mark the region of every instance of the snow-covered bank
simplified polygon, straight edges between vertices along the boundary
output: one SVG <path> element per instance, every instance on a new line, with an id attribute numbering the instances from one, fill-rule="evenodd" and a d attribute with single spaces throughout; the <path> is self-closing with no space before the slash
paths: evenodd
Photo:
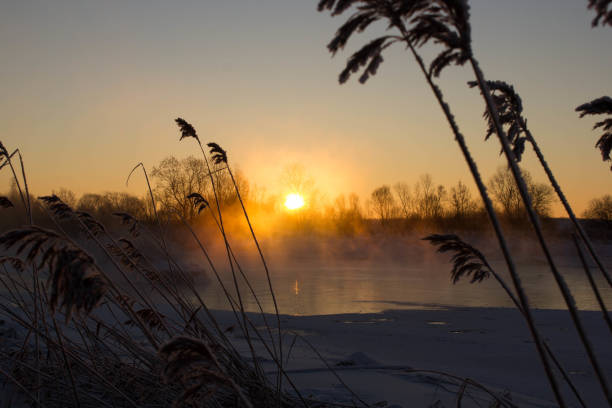
<path id="1" fill-rule="evenodd" d="M 384 401 L 404 407 L 455 406 L 458 386 L 446 381 L 440 382 L 440 376 L 425 372 L 416 373 L 408 370 L 436 370 L 472 379 L 501 394 L 507 391 L 517 406 L 549 407 L 556 406 L 533 343 L 520 314 L 514 309 L 492 308 L 444 308 L 425 310 L 391 310 L 376 314 L 352 314 L 313 316 L 282 316 L 286 352 L 291 348 L 287 369 L 294 381 L 304 394 L 319 398 L 351 401 L 351 396 L 304 341 L 298 339 L 292 347 L 294 333 L 301 335 L 316 348 L 360 398 L 369 403 Z M 589 407 L 605 406 L 605 400 L 567 313 L 559 310 L 535 310 L 535 317 L 543 335 L 569 374 Z M 612 337 L 598 312 L 584 312 L 581 314 L 608 378 L 612 378 Z M 487 406 L 486 394 L 470 392 L 475 399 L 465 396 L 462 406 Z M 578 406 L 578 402 L 565 385 L 564 392 L 571 406 Z M 231 316 L 226 312 L 218 312 L 220 319 L 229 323 Z M 264 367 L 272 372 L 276 369 L 271 361 L 265 359 Z"/>

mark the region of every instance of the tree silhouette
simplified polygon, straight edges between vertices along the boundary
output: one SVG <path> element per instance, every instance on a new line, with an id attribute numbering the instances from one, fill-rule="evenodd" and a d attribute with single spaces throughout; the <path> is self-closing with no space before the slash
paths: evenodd
<path id="1" fill-rule="evenodd" d="M 516 184 L 509 169 L 504 166 L 500 166 L 491 178 L 489 182 L 489 189 L 502 210 L 502 214 L 509 220 L 519 222 L 525 219 L 525 208 Z M 546 184 L 534 182 L 529 172 L 523 170 L 523 175 L 532 198 L 533 206 L 540 217 L 545 217 L 550 216 L 553 193 L 552 189 Z"/>
<path id="2" fill-rule="evenodd" d="M 456 185 L 451 187 L 449 197 L 450 210 L 453 217 L 459 219 L 468 217 L 474 214 L 477 210 L 477 204 L 472 198 L 471 194 L 467 186 L 460 180 Z"/>
<path id="3" fill-rule="evenodd" d="M 586 218 L 598 219 L 608 221 L 612 221 L 612 195 L 606 194 L 604 196 L 590 200 L 585 211 L 584 210 L 583 216 Z"/>
<path id="4" fill-rule="evenodd" d="M 371 207 L 373 212 L 383 225 L 386 225 L 394 216 L 396 212 L 395 201 L 389 186 L 384 185 L 374 190 L 371 194 Z"/>

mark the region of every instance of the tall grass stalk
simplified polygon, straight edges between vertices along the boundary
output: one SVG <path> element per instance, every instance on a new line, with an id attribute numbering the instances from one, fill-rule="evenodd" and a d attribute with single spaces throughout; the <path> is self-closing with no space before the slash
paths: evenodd
<path id="1" fill-rule="evenodd" d="M 471 276 L 471 283 L 479 283 L 491 276 L 495 277 L 494 278 L 508 296 L 519 312 L 525 317 L 525 311 L 517 298 L 509 286 L 505 281 L 492 267 L 486 258 L 479 250 L 463 241 L 457 235 L 451 234 L 442 235 L 438 234 L 434 234 L 423 238 L 433 245 L 438 247 L 436 251 L 440 253 L 449 252 L 455 253 L 451 259 L 453 266 L 451 277 L 453 284 L 456 283 L 465 276 Z M 551 349 L 547 341 L 542 339 L 543 347 L 550 358 L 559 371 L 581 405 L 586 408 L 586 405 L 572 380 Z"/>
<path id="2" fill-rule="evenodd" d="M 30 224 L 33 224 L 33 216 L 30 197 L 29 188 L 26 175 L 23 159 L 20 149 L 16 149 L 19 159 L 20 163 L 20 167 L 22 175 L 22 179 L 24 184 L 26 200 L 27 202 L 27 211 Z"/>
<path id="3" fill-rule="evenodd" d="M 502 81 L 487 81 L 502 126 L 509 125 L 509 129 L 507 135 L 510 142 L 514 147 L 515 159 L 520 162 L 524 141 L 528 141 L 532 147 L 551 184 L 569 217 L 592 257 L 608 284 L 612 287 L 612 279 L 596 252 L 589 237 L 575 215 L 573 210 L 549 166 L 539 146 L 527 125 L 527 121 L 522 115 L 523 108 L 521 99 L 512 86 Z M 489 123 L 486 139 L 496 131 L 495 124 L 487 108 L 484 115 Z M 476 86 L 477 82 L 470 82 L 469 86 Z M 499 115 L 500 111 L 505 114 Z M 525 135 L 521 138 L 521 133 Z"/>
<path id="4" fill-rule="evenodd" d="M 21 156 L 18 150 L 16 150 L 10 155 L 4 145 L 0 141 L 0 156 L 3 156 L 11 171 L 15 185 L 17 189 L 19 194 L 26 213 L 26 223 L 32 223 L 30 204 L 29 206 L 29 196 L 27 200 L 22 189 L 21 184 L 18 177 L 11 159 L 15 154 L 19 154 Z"/>
<path id="5" fill-rule="evenodd" d="M 202 242 L 193 229 L 185 219 L 179 214 L 176 214 L 178 215 L 185 226 L 190 232 L 207 261 L 212 272 L 220 286 L 230 306 L 238 324 L 239 324 L 245 336 L 247 332 L 243 327 L 244 322 L 240 318 L 236 309 L 236 307 L 240 307 L 229 291 L 226 287 L 213 262 Z"/>
<path id="6" fill-rule="evenodd" d="M 181 220 L 183 224 L 189 231 L 203 253 L 232 308 L 232 309 L 236 314 L 235 307 L 236 302 L 226 288 L 209 255 L 203 244 L 193 229 L 180 213 L 176 212 L 177 217 Z M 269 336 L 272 343 L 272 349 L 275 349 L 274 337 L 269 324 L 262 304 L 245 272 L 243 270 L 232 248 L 230 246 L 230 254 L 238 270 L 238 271 L 250 292 L 258 308 Z M 210 206 L 206 204 L 206 208 L 208 208 L 218 230 L 221 231 L 221 227 L 214 213 L 210 208 Z M 203 201 L 203 197 L 199 194 L 191 193 L 192 198 L 196 197 Z M 202 201 L 197 201 L 196 206 L 199 206 Z"/>
<path id="7" fill-rule="evenodd" d="M 41 197 L 41 199 L 52 206 L 51 203 L 62 204 L 62 211 L 66 211 L 65 215 L 71 215 L 78 222 L 80 226 L 88 235 L 91 240 L 94 241 L 111 262 L 116 269 L 134 292 L 151 311 L 152 309 L 161 323 L 165 331 L 170 335 L 170 331 L 166 326 L 156 309 L 149 300 L 135 285 L 123 269 L 115 259 L 104 244 L 100 240 L 98 236 L 86 222 L 84 222 L 82 217 L 72 211 L 68 206 L 55 196 L 49 197 Z M 140 316 L 130 306 L 130 313 L 146 328 Z M 147 330 L 152 340 L 154 338 L 153 334 Z M 107 275 L 106 279 L 113 285 L 112 281 Z M 121 292 L 117 288 L 117 294 L 121 296 Z M 157 348 L 155 343 L 152 344 Z"/>
<path id="8" fill-rule="evenodd" d="M 4 156 L 6 165 L 7 163 L 11 170 L 15 184 L 18 190 L 26 212 L 26 219 L 29 224 L 33 224 L 33 216 L 29 191 L 23 158 L 20 149 L 15 149 L 13 153 L 9 155 L 4 145 L 0 142 L 0 156 Z M 20 183 L 11 160 L 16 153 L 19 159 L 22 178 L 25 190 L 25 199 L 24 197 L 24 193 L 21 189 Z M 40 368 L 40 343 L 39 336 L 35 333 L 36 363 L 36 368 Z M 38 272 L 36 268 L 34 268 L 33 284 L 34 290 L 34 295 L 35 299 L 39 299 L 38 292 L 39 288 L 38 281 Z M 34 301 L 34 320 L 38 326 L 38 317 L 39 311 L 38 302 Z M 41 398 L 37 390 L 36 395 L 37 399 Z M 38 384 L 40 379 L 37 373 L 37 382 Z"/>
<path id="9" fill-rule="evenodd" d="M 151 345 L 157 350 L 159 345 L 155 337 L 143 320 L 128 302 L 120 302 L 122 307 L 126 310 L 128 315 L 137 323 L 143 333 L 147 338 Z M 81 227 L 87 232 L 89 236 L 104 253 L 118 272 L 125 277 L 125 273 L 114 258 L 91 230 L 79 220 Z M 117 297 L 122 298 L 124 295 L 121 289 L 116 284 L 110 276 L 100 269 L 100 273 L 109 286 Z M 72 240 L 68 236 L 64 235 L 63 239 L 64 239 L 71 243 L 73 246 L 78 247 L 78 245 Z"/>
<path id="10" fill-rule="evenodd" d="M 27 389 L 22 383 L 15 379 L 13 375 L 0 368 L 0 374 L 6 378 L 12 383 L 16 386 L 28 397 L 35 403 L 35 406 L 43 408 L 46 406 L 41 404 L 38 398 Z"/>
<path id="11" fill-rule="evenodd" d="M 30 302 L 26 303 L 27 298 L 22 299 L 20 294 L 11 290 L 14 299 L 0 305 L 0 311 L 31 332 L 42 336 L 48 350 L 57 353 L 62 361 L 63 373 L 67 375 L 66 381 L 55 381 L 54 386 L 66 391 L 73 390 L 74 404 L 67 402 L 70 406 L 89 406 L 93 400 L 97 401 L 96 405 L 115 406 L 115 404 L 100 399 L 88 391 L 92 385 L 82 388 L 86 384 L 91 384 L 91 378 L 96 378 L 95 382 L 109 388 L 104 394 L 120 395 L 124 405 L 137 406 L 142 404 L 129 403 L 130 397 L 115 387 L 114 382 L 118 379 L 117 374 L 107 370 L 106 366 L 98 362 L 99 358 L 106 356 L 116 359 L 114 364 L 134 370 L 140 363 L 133 366 L 120 361 L 125 359 L 113 351 L 114 347 L 119 347 L 118 351 L 128 352 L 128 360 L 140 361 L 149 370 L 155 370 L 159 363 L 150 352 L 148 348 L 142 348 L 131 332 L 127 330 L 126 322 L 117 316 L 111 326 L 91 315 L 86 319 L 78 317 L 69 321 L 81 340 L 80 344 L 63 333 L 60 324 L 54 318 L 53 311 L 48 310 L 53 318 L 51 324 L 56 332 L 56 339 L 52 339 L 49 333 L 35 327 L 34 317 L 31 313 Z M 214 349 L 214 353 L 209 352 L 216 371 L 227 380 L 227 386 L 233 390 L 233 394 L 239 399 L 239 406 L 253 407 L 253 396 L 262 391 L 268 394 L 265 378 L 252 376 L 250 367 L 243 363 L 240 356 L 225 348 L 212 336 L 209 343 Z M 36 301 L 33 289 L 24 283 L 20 283 L 23 274 L 0 276 L 0 282 L 7 287 L 13 286 L 26 293 Z M 113 310 L 116 306 L 130 317 L 128 308 L 131 304 L 129 300 L 117 300 L 118 296 L 111 296 L 115 291 L 109 286 L 111 290 L 106 298 L 106 306 L 114 317 Z M 31 248 L 29 258 L 40 253 L 35 240 L 29 240 Z M 0 241 L 4 245 L 16 245 L 20 242 L 2 235 Z M 257 405 L 262 407 L 266 400 L 272 401 L 270 393 L 268 398 L 263 394 L 258 397 Z M 176 326 L 169 331 L 179 334 L 190 329 L 187 327 Z M 283 396 L 274 399 L 282 400 L 284 405 L 293 406 L 294 402 Z M 22 360 L 28 357 L 27 352 L 17 360 L 18 367 L 24 367 Z M 45 304 L 54 304 L 43 292 L 40 296 L 45 299 Z M 50 377 L 44 373 L 44 387 L 48 387 Z M 49 232 L 49 239 L 61 239 L 58 234 Z M 95 335 L 89 328 L 86 320 L 96 326 Z M 47 371 L 54 360 L 46 359 L 44 363 Z M 22 311 L 16 313 L 8 304 L 12 304 Z M 44 230 L 34 227 L 32 231 L 43 234 Z M 98 335 L 100 329 L 106 333 L 103 337 Z M 99 346 L 106 350 L 102 354 L 99 350 Z M 74 295 L 66 292 L 67 299 Z M 251 321 L 247 319 L 247 323 L 255 328 Z M 246 395 L 246 388 L 253 394 Z M 68 314 L 66 320 L 66 328 L 69 323 Z M 168 324 L 176 324 L 172 320 L 168 320 Z M 35 375 L 39 370 L 35 369 L 31 372 Z M 78 371 L 73 371 L 71 367 L 77 367 Z M 157 388 L 160 385 L 156 384 L 150 384 Z M 6 278 L 12 283 L 7 285 Z M 193 319 L 198 320 L 194 312 Z M 110 338 L 112 344 L 107 344 Z"/>
<path id="12" fill-rule="evenodd" d="M 147 186 L 147 189 L 151 203 L 152 208 L 158 227 L 159 231 L 159 235 L 162 245 L 162 247 L 167 256 L 169 255 L 168 247 L 166 243 L 165 236 L 162 223 L 157 210 L 157 206 L 152 189 L 146 168 L 142 162 L 139 162 L 131 171 L 128 176 L 126 180 L 126 187 L 128 184 L 131 176 L 135 170 L 139 167 L 141 168 L 145 177 L 145 181 Z M 168 266 L 170 271 L 172 271 L 172 268 L 168 260 Z"/>
<path id="13" fill-rule="evenodd" d="M 528 140 L 532 146 L 553 187 L 566 211 L 592 258 L 595 262 L 610 287 L 612 287 L 612 279 L 609 273 L 603 264 L 600 258 L 596 252 L 588 235 L 581 224 L 578 220 L 573 210 L 555 178 L 530 130 L 528 129 L 525 121 L 521 119 L 520 122 L 524 130 Z"/>
<path id="14" fill-rule="evenodd" d="M 57 322 L 54 316 L 51 317 L 56 334 L 60 350 L 61 350 L 65 365 L 70 381 L 72 391 L 76 406 L 79 407 L 81 406 L 75 382 L 74 376 L 70 362 L 66 354 L 66 348 L 64 344 L 63 335 L 58 327 Z"/>
<path id="15" fill-rule="evenodd" d="M 230 167 L 227 163 L 227 157 L 224 158 L 227 165 L 227 169 L 234 187 L 251 234 L 255 244 L 263 266 L 266 274 L 266 278 L 273 303 L 277 322 L 278 338 L 279 356 L 279 360 L 281 364 L 283 359 L 282 336 L 280 317 L 277 301 L 273 287 L 269 269 L 261 248 L 258 240 L 256 236 L 244 204 L 240 191 Z M 279 375 L 279 390 L 282 385 L 280 382 L 282 378 Z"/>
<path id="16" fill-rule="evenodd" d="M 309 407 L 296 386 L 288 375 L 279 361 L 277 352 L 274 346 L 274 339 L 270 330 L 270 327 L 267 322 L 265 313 L 258 297 L 248 278 L 244 273 L 230 246 L 230 252 L 243 279 L 247 285 L 258 307 L 270 337 L 271 348 L 267 342 L 261 335 L 258 329 L 247 315 L 247 323 L 252 329 L 252 331 L 258 338 L 270 357 L 278 368 L 279 375 L 283 375 L 304 406 Z M 237 302 L 233 298 L 223 283 L 207 251 L 199 238 L 193 229 L 185 219 L 177 212 L 176 214 L 191 234 L 205 256 L 213 272 L 225 295 L 236 318 L 236 322 L 240 325 L 242 324 L 236 313 Z M 220 225 L 211 210 L 211 215 L 220 231 Z"/>
<path id="17" fill-rule="evenodd" d="M 84 369 L 91 375 L 102 381 L 107 386 L 115 392 L 122 396 L 126 402 L 133 407 L 140 408 L 140 406 L 102 375 L 81 359 L 74 354 L 66 347 L 64 347 L 64 351 L 67 357 Z M 0 304 L 0 309 L 8 316 L 23 327 L 36 330 L 29 322 L 23 319 L 5 306 Z M 44 338 L 47 344 L 55 349 L 61 348 L 60 344 L 51 339 L 49 335 L 39 331 L 39 335 Z"/>
<path id="18" fill-rule="evenodd" d="M 167 261 L 174 266 L 174 270 L 178 271 L 178 274 L 181 280 L 194 296 L 199 303 L 199 307 L 192 306 L 182 297 L 178 294 L 178 288 L 171 290 L 167 289 L 175 299 L 186 311 L 189 318 L 185 320 L 188 325 L 193 321 L 196 315 L 200 310 L 204 310 L 209 320 L 215 329 L 219 337 L 223 343 L 237 354 L 233 348 L 233 346 L 223 331 L 219 326 L 217 322 L 191 280 L 187 278 L 186 274 L 179 265 L 173 258 L 171 254 L 166 253 Z M 212 261 L 195 234 L 194 237 L 204 252 L 214 274 L 218 276 L 216 269 Z M 153 243 L 158 246 L 161 251 L 165 252 L 162 242 L 156 239 L 148 230 L 146 236 L 152 239 Z M 223 285 L 224 293 L 228 298 L 235 315 L 236 313 L 233 300 Z M 177 212 L 177 215 L 184 223 L 193 235 L 195 233 L 189 224 Z M 205 330 L 208 337 L 212 339 L 211 335 Z M 240 325 L 240 320 L 236 314 L 237 321 Z M 126 214 L 117 214 L 119 215 L 126 216 Z M 199 325 L 200 329 L 204 326 Z"/>
<path id="19" fill-rule="evenodd" d="M 375 73 L 382 60 L 381 54 L 384 49 L 396 41 L 402 41 L 412 54 L 441 108 L 472 174 L 495 233 L 521 304 L 528 326 L 555 397 L 561 408 L 566 406 L 548 359 L 540 336 L 535 325 L 527 297 L 522 285 L 498 218 L 476 164 L 470 153 L 464 138 L 440 89 L 433 81 L 434 72 L 426 67 L 423 60 L 415 48 L 420 41 L 425 42 L 433 37 L 425 32 L 411 32 L 403 21 L 415 21 L 419 13 L 427 10 L 427 4 L 419 1 L 395 2 L 359 1 L 345 2 L 333 0 L 321 0 L 318 7 L 319 11 L 327 9 L 332 10 L 332 15 L 341 14 L 353 4 L 359 4 L 357 12 L 337 31 L 336 36 L 327 47 L 333 53 L 344 47 L 349 38 L 354 32 L 363 31 L 373 22 L 380 19 L 388 20 L 390 27 L 396 28 L 401 36 L 385 36 L 371 42 L 355 53 L 349 60 L 345 69 L 340 75 L 340 83 L 346 81 L 352 72 L 356 72 L 360 66 L 367 65 L 364 73 L 359 80 L 363 83 Z"/>
<path id="20" fill-rule="evenodd" d="M 575 234 L 573 234 L 572 237 L 576 248 L 579 255 L 580 260 L 591 287 L 594 293 L 599 306 L 602 313 L 602 316 L 612 335 L 612 321 L 609 315 L 608 309 L 605 304 L 596 284 L 587 262 L 579 241 Z"/>
<path id="21" fill-rule="evenodd" d="M 248 226 L 266 274 L 266 278 L 273 303 L 277 321 L 278 339 L 278 358 L 282 365 L 283 357 L 282 335 L 279 310 L 275 294 L 273 287 L 269 269 L 258 240 L 255 233 L 247 211 L 239 188 L 233 173 L 229 165 L 226 152 L 220 146 L 215 143 L 209 143 L 208 145 L 214 155 L 213 157 L 218 164 L 224 163 L 230 177 L 242 210 L 244 216 Z M 254 297 L 263 317 L 266 327 L 270 330 L 269 326 L 266 320 L 264 311 L 248 279 L 232 253 L 232 256 L 239 270 L 249 289 Z M 277 392 L 281 390 L 282 384 L 282 377 L 278 376 Z M 212 215 L 220 229 L 222 224 Z M 270 340 L 274 343 L 274 338 Z"/>
<path id="22" fill-rule="evenodd" d="M 165 240 L 162 223 L 157 210 L 157 206 L 149 179 L 144 165 L 141 161 L 133 169 L 128 176 L 126 183 L 129 182 L 129 179 L 133 172 L 139 167 L 141 167 L 143 171 L 155 217 L 159 230 L 160 239 L 161 245 L 167 259 L 169 270 L 172 271 L 171 262 L 171 257 Z M 195 287 L 191 283 L 182 270 L 178 268 L 179 273 L 190 288 L 209 317 L 213 321 L 212 315 L 208 309 L 205 303 L 200 296 Z M 245 329 L 245 336 L 247 337 L 256 367 L 258 364 L 248 333 L 248 329 Z M 217 332 L 223 337 L 225 336 L 222 330 L 216 325 Z M 229 245 L 224 233 L 224 239 L 226 246 Z M 209 175 L 212 181 L 212 174 L 208 167 Z"/>
<path id="23" fill-rule="evenodd" d="M 239 287 L 233 260 L 232 259 L 229 241 L 225 230 L 221 208 L 221 202 L 217 192 L 217 188 L 210 165 L 208 158 L 204 150 L 201 142 L 193 126 L 180 117 L 175 120 L 181 131 L 181 137 L 179 140 L 190 137 L 195 139 L 201 151 L 211 184 L 217 212 L 218 220 L 224 242 L 225 248 L 238 301 L 243 322 L 243 326 L 246 332 L 246 338 L 253 357 L 254 364 L 257 370 L 263 375 L 259 362 L 254 350 L 248 328 L 246 315 L 241 291 Z M 279 339 L 280 337 L 280 326 L 279 329 Z"/>
<path id="24" fill-rule="evenodd" d="M 492 119 L 503 150 L 524 204 L 530 221 L 534 229 L 538 241 L 570 313 L 572 319 L 604 394 L 610 406 L 612 406 L 612 394 L 599 362 L 580 319 L 575 301 L 565 280 L 558 270 L 548 246 L 541 227 L 540 221 L 535 211 L 524 179 L 519 168 L 507 136 L 501 124 L 496 107 L 492 100 L 490 90 L 477 61 L 474 57 L 470 57 L 470 62 L 480 89 Z"/>

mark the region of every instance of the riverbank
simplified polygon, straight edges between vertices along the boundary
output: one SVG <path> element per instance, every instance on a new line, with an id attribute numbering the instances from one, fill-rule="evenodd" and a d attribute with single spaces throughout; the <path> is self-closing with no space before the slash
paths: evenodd
<path id="1" fill-rule="evenodd" d="M 442 407 L 455 406 L 460 385 L 449 378 L 421 370 L 439 371 L 470 379 L 485 386 L 499 395 L 506 395 L 518 406 L 543 407 L 556 406 L 534 345 L 520 314 L 512 308 L 432 308 L 420 310 L 393 310 L 372 314 L 349 314 L 310 316 L 282 316 L 281 324 L 285 335 L 285 351 L 290 352 L 286 369 L 304 395 L 324 400 L 344 401 L 348 404 L 357 400 L 326 367 L 317 355 L 303 339 L 313 346 L 359 398 L 370 404 L 386 401 L 389 406 L 412 407 Z M 605 406 L 605 400 L 567 313 L 559 310 L 536 310 L 534 314 L 542 334 L 569 374 L 588 406 Z M 608 378 L 612 378 L 612 337 L 598 312 L 581 312 L 582 318 Z M 469 387 L 463 406 L 489 406 L 490 397 Z M 563 385 L 564 393 L 570 406 L 580 405 L 567 387 Z M 271 373 L 275 371 L 274 363 L 265 357 L 261 347 L 263 367 Z M 228 312 L 216 312 L 221 322 L 229 324 L 232 318 Z M 246 344 L 237 332 L 233 337 L 247 356 Z M 261 319 L 252 315 L 257 322 Z"/>

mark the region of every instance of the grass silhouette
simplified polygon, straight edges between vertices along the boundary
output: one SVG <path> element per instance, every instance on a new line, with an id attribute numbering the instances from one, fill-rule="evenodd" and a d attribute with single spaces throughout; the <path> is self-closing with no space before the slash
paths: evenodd
<path id="1" fill-rule="evenodd" d="M 475 77 L 475 83 L 484 99 L 489 127 L 488 136 L 494 133 L 498 138 L 517 186 L 538 241 L 564 300 L 609 404 L 612 405 L 612 395 L 602 370 L 578 315 L 574 299 L 552 256 L 519 166 L 517 157 L 504 128 L 501 116 L 491 90 L 472 48 L 469 5 L 466 0 L 401 1 L 397 0 L 355 0 L 351 1 L 321 0 L 318 5 L 318 11 L 329 10 L 334 17 L 350 9 L 356 10 L 337 31 L 327 48 L 334 54 L 344 47 L 351 35 L 363 31 L 375 21 L 384 20 L 389 28 L 397 31 L 400 35 L 384 35 L 369 42 L 351 56 L 339 77 L 340 84 L 346 82 L 351 74 L 364 69 L 359 81 L 364 84 L 371 75 L 375 74 L 381 62 L 383 50 L 396 43 L 403 43 L 414 57 L 431 89 L 439 103 L 460 147 L 474 178 L 492 223 L 512 279 L 522 311 L 530 330 L 550 384 L 560 407 L 567 406 L 562 395 L 531 313 L 531 309 L 495 212 L 477 169 L 448 105 L 443 98 L 442 92 L 432 80 L 450 65 L 470 65 Z M 427 67 L 415 48 L 433 43 L 443 48 Z M 513 140 L 521 140 L 517 133 Z M 522 153 L 519 142 L 517 153 Z M 516 126 L 510 129 L 516 131 Z"/>
<path id="2" fill-rule="evenodd" d="M 210 141 L 207 153 L 194 127 L 183 118 L 176 118 L 181 140 L 194 138 L 201 150 L 213 196 L 208 198 L 193 190 L 187 197 L 199 215 L 212 217 L 224 246 L 223 260 L 215 260 L 189 222 L 178 212 L 172 213 L 191 233 L 232 310 L 236 325 L 248 346 L 247 356 L 240 352 L 198 291 L 196 284 L 172 253 L 147 171 L 142 161 L 131 170 L 126 181 L 140 168 L 145 176 L 155 228 L 126 212 L 114 212 L 131 238 L 118 237 L 91 213 L 76 210 L 54 194 L 38 198 L 54 229 L 44 228 L 35 223 L 23 158 L 18 148 L 11 153 L 0 142 L 0 168 L 9 167 L 20 198 L 0 197 L 0 208 L 12 208 L 20 200 L 25 214 L 25 226 L 0 234 L 0 244 L 6 253 L 0 257 L 0 285 L 4 290 L 0 311 L 23 329 L 19 345 L 9 352 L 0 350 L 11 369 L 0 368 L 0 373 L 37 406 L 121 406 L 296 407 L 347 406 L 340 403 L 316 401 L 302 394 L 285 369 L 297 338 L 308 344 L 343 386 L 348 387 L 335 370 L 306 338 L 296 333 L 288 353 L 284 353 L 280 314 L 268 265 L 225 150 L 218 144 Z M 567 406 L 554 370 L 555 366 L 582 406 L 586 406 L 580 394 L 533 320 L 532 311 L 491 199 L 458 124 L 435 79 L 452 65 L 470 65 L 486 107 L 487 137 L 496 135 L 521 195 L 535 233 L 568 308 L 604 395 L 612 406 L 612 400 L 604 373 L 578 316 L 571 292 L 557 269 L 518 164 L 529 141 L 568 212 L 584 245 L 610 281 L 546 162 L 523 117 L 521 99 L 510 85 L 496 81 L 487 81 L 472 48 L 469 5 L 466 0 L 320 0 L 318 9 L 338 16 L 352 9 L 354 13 L 341 25 L 327 47 L 333 55 L 342 50 L 352 36 L 383 20 L 392 32 L 369 41 L 349 57 L 338 81 L 344 83 L 359 72 L 359 82 L 365 83 L 378 73 L 386 49 L 395 44 L 404 45 L 413 57 L 437 101 L 475 181 L 509 271 L 513 289 L 497 273 L 479 250 L 451 233 L 426 237 L 441 252 L 452 252 L 452 282 L 467 278 L 475 284 L 491 277 L 497 280 L 525 319 L 559 407 Z M 273 302 L 276 325 L 268 322 L 263 306 L 236 254 L 224 221 L 224 210 L 219 193 L 220 175 L 227 172 L 266 276 L 269 293 Z M 405 372 L 430 372 L 453 380 L 459 387 L 455 404 L 460 407 L 469 387 L 483 390 L 493 398 L 493 406 L 510 407 L 515 405 L 473 380 L 430 370 L 409 369 Z M 605 131 L 597 143 L 604 160 L 610 160 L 612 119 L 605 119 L 594 126 Z M 601 98 L 576 108 L 582 115 L 612 114 L 609 97 Z M 592 25 L 610 25 L 609 1 L 590 0 L 589 7 L 598 13 Z M 607 319 L 608 315 L 581 248 L 581 241 L 574 241 L 591 285 Z M 246 296 L 253 296 L 266 327 L 260 328 L 245 309 Z M 139 245 L 150 241 L 168 268 L 162 271 Z M 264 370 L 255 344 L 260 345 L 276 368 L 273 382 Z M 420 53 L 421 47 L 434 44 L 443 49 L 427 64 Z M 233 289 L 226 286 L 220 277 L 221 263 L 230 267 Z M 363 406 L 370 406 L 349 388 L 352 396 Z"/>

